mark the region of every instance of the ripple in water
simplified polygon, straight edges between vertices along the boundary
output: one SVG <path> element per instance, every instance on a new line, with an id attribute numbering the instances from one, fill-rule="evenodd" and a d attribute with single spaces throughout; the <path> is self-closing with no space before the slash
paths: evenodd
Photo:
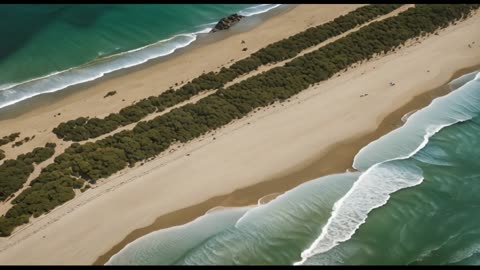
<path id="1" fill-rule="evenodd" d="M 480 81 L 478 74 L 447 95 L 436 99 L 428 106 L 412 114 L 403 126 L 364 147 L 355 158 L 354 167 L 361 171 L 327 176 L 307 182 L 277 197 L 270 202 L 253 207 L 230 208 L 214 211 L 188 224 L 152 233 L 133 242 L 113 257 L 108 264 L 186 264 L 190 265 L 215 264 L 236 265 L 245 264 L 312 264 L 316 265 L 355 264 L 397 264 L 401 265 L 456 264 L 478 264 L 480 258 L 480 196 Z"/>

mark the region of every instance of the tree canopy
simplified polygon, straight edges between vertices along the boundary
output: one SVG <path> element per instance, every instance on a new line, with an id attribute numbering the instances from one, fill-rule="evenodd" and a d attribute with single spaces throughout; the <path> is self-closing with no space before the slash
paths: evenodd
<path id="1" fill-rule="evenodd" d="M 480 6 L 460 4 L 450 5 L 419 5 L 395 16 L 369 25 L 312 52 L 299 57 L 285 64 L 244 80 L 225 88 L 221 88 L 215 93 L 203 98 L 195 104 L 189 104 L 147 121 L 140 121 L 133 130 L 125 130 L 97 141 L 83 144 L 74 143 L 45 168 L 41 171 L 40 175 L 31 182 L 29 187 L 12 201 L 14 205 L 4 216 L 0 217 L 0 235 L 8 236 L 15 227 L 28 222 L 29 216 L 38 216 L 49 211 L 74 197 L 74 189 L 81 189 L 87 181 L 94 183 L 140 161 L 156 156 L 176 142 L 186 142 L 203 134 L 221 127 L 234 120 L 242 117 L 257 108 L 269 105 L 276 101 L 282 101 L 306 89 L 310 86 L 326 79 L 356 63 L 367 60 L 375 55 L 395 50 L 408 40 L 427 33 L 432 33 L 458 20 L 466 18 L 472 11 Z M 17 158 L 18 165 L 13 166 L 9 165 L 12 161 L 7 160 L 3 164 L 8 177 L 16 175 L 25 175 L 33 170 L 31 163 L 49 155 L 34 150 L 31 154 Z M 147 99 L 143 104 L 147 109 L 153 101 Z M 3 197 L 10 195 L 2 188 Z M 15 171 L 18 167 L 23 169 L 19 172 Z M 78 121 L 85 122 L 86 118 Z"/>
<path id="2" fill-rule="evenodd" d="M 157 96 L 151 96 L 122 109 L 117 113 L 113 113 L 102 119 L 80 117 L 76 119 L 60 123 L 53 131 L 58 137 L 68 141 L 81 141 L 97 137 L 115 130 L 122 126 L 137 122 L 149 114 L 162 111 L 187 100 L 201 92 L 208 90 L 219 89 L 229 82 L 242 75 L 257 69 L 261 66 L 286 60 L 294 57 L 307 48 L 314 46 L 330 38 L 341 34 L 369 21 L 392 11 L 401 6 L 400 4 L 374 4 L 361 7 L 345 15 L 339 17 L 325 24 L 313 27 L 287 38 L 271 44 L 246 58 L 238 61 L 227 68 L 223 68 L 218 72 L 211 72 L 203 74 L 182 86 L 177 90 L 170 89 Z"/>

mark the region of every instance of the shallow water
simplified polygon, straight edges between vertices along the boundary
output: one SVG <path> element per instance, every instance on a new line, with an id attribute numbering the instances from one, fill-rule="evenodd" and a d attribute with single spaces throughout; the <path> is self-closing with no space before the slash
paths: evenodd
<path id="1" fill-rule="evenodd" d="M 107 264 L 283 264 L 398 264 L 402 265 L 423 264 L 477 264 L 480 260 L 480 216 L 476 215 L 480 207 L 480 80 L 478 72 L 447 95 L 436 99 L 428 106 L 412 114 L 403 126 L 364 147 L 356 156 L 354 164 L 358 172 L 325 176 L 305 183 L 283 194 L 266 204 L 242 208 L 228 208 L 212 212 L 188 224 L 154 232 L 136 240 L 111 258 Z M 187 239 L 197 239 L 202 235 L 203 241 L 190 240 L 186 249 L 182 241 L 174 240 L 178 235 Z M 229 223 L 213 232 L 209 226 Z M 161 259 L 172 252 L 176 254 L 175 259 Z M 232 219 L 225 219 L 220 215 L 231 215 Z M 168 234 L 175 228 L 179 234 Z"/>
<path id="2" fill-rule="evenodd" d="M 201 33 L 208 33 L 220 19 L 233 13 L 251 16 L 266 12 L 280 5 L 271 4 L 257 5 L 249 4 L 198 4 L 194 5 L 154 4 L 60 5 L 1 5 L 0 16 L 6 23 L 0 24 L 0 36 L 5 37 L 0 44 L 0 107 L 1 108 L 40 94 L 58 91 L 72 85 L 97 79 L 113 71 L 141 64 L 151 59 L 167 55 L 194 42 Z"/>

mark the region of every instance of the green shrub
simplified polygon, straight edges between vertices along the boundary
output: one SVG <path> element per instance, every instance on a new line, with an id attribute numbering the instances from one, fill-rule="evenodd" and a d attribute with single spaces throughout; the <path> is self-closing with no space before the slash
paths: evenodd
<path id="1" fill-rule="evenodd" d="M 375 4 L 361 7 L 345 15 L 339 17 L 325 24 L 310 28 L 305 31 L 269 45 L 246 58 L 233 64 L 228 68 L 223 67 L 218 73 L 212 72 L 202 74 L 176 91 L 169 89 L 157 97 L 152 96 L 122 109 L 119 113 L 113 113 L 103 119 L 95 118 L 87 119 L 82 117 L 59 124 L 53 131 L 58 137 L 68 141 L 81 141 L 96 137 L 113 131 L 122 126 L 137 122 L 149 114 L 162 111 L 189 99 L 203 91 L 221 88 L 225 84 L 242 75 L 252 71 L 265 64 L 274 63 L 292 58 L 307 48 L 314 46 L 330 38 L 341 34 L 355 27 L 392 11 L 401 6 L 400 4 Z M 109 96 L 116 91 L 108 92 L 105 97 Z"/>
<path id="2" fill-rule="evenodd" d="M 24 141 L 22 140 L 23 141 L 18 141 L 13 144 L 12 147 L 12 148 L 17 147 L 23 145 Z"/>
<path id="3" fill-rule="evenodd" d="M 16 160 L 5 160 L 1 166 L 0 164 L 0 200 L 2 201 L 6 199 L 21 188 L 28 178 L 34 169 L 33 163 L 38 164 L 46 160 L 51 157 L 54 153 L 54 148 L 46 147 L 36 147 L 33 151 L 26 154 L 22 154 L 18 156 Z"/>
<path id="4" fill-rule="evenodd" d="M 50 143 L 46 143 L 45 147 L 51 148 L 55 148 L 56 147 L 56 143 L 54 143 L 48 142 Z"/>
<path id="5" fill-rule="evenodd" d="M 117 92 L 115 91 L 109 91 L 104 97 L 104 98 L 108 98 L 107 97 L 115 95 Z"/>
<path id="6" fill-rule="evenodd" d="M 11 142 L 15 141 L 16 138 L 20 136 L 20 134 L 18 131 L 17 133 L 13 133 L 0 139 L 0 146 L 7 144 Z"/>
<path id="7" fill-rule="evenodd" d="M 447 5 L 420 5 L 401 13 L 397 16 L 373 23 L 317 50 L 299 57 L 280 67 L 274 68 L 226 88 L 202 99 L 194 104 L 189 104 L 148 121 L 139 122 L 133 130 L 126 130 L 97 141 L 83 144 L 74 143 L 61 154 L 55 158 L 55 162 L 44 168 L 38 177 L 31 182 L 30 186 L 12 201 L 13 206 L 0 221 L 0 233 L 7 236 L 14 227 L 27 222 L 30 216 L 38 216 L 49 211 L 74 197 L 74 189 L 80 188 L 85 180 L 93 183 L 100 178 L 109 176 L 126 167 L 149 158 L 155 157 L 175 142 L 185 142 L 222 126 L 249 113 L 257 108 L 287 99 L 314 84 L 327 79 L 355 63 L 369 59 L 374 55 L 393 50 L 408 40 L 426 33 L 432 33 L 457 20 L 464 18 L 480 5 L 467 5 L 463 4 Z M 148 108 L 154 101 L 142 103 Z M 17 162 L 24 163 L 28 160 L 18 158 Z M 24 164 L 24 171 L 28 171 L 28 164 Z"/>

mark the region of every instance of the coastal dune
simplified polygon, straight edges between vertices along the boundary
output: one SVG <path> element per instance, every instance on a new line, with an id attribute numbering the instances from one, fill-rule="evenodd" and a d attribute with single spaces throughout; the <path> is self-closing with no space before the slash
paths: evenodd
<path id="1" fill-rule="evenodd" d="M 5 114 L 9 115 L 9 111 L 0 113 L 0 124 L 3 136 L 16 132 L 20 132 L 22 137 L 36 135 L 35 139 L 21 146 L 13 148 L 9 147 L 4 148 L 7 158 L 14 158 L 20 154 L 28 152 L 34 147 L 43 146 L 47 141 L 56 142 L 60 146 L 65 143 L 50 131 L 60 123 L 80 117 L 96 117 L 103 118 L 113 112 L 117 112 L 121 109 L 143 98 L 160 94 L 176 84 L 180 86 L 205 72 L 212 71 L 217 71 L 222 67 L 231 64 L 272 43 L 302 31 L 309 27 L 325 23 L 339 16 L 354 10 L 362 5 L 309 5 L 294 7 L 284 7 L 270 12 L 279 14 L 256 26 L 246 24 L 242 21 L 227 31 L 210 34 L 173 54 L 131 69 L 130 71 L 121 71 L 94 82 L 81 85 L 46 96 L 37 98 L 43 103 L 39 106 L 32 102 L 27 101 L 25 105 L 19 104 L 21 115 L 16 116 L 14 109 L 12 114 L 17 117 L 3 119 Z M 113 90 L 117 92 L 113 97 L 104 98 L 106 93 Z M 249 48 L 246 52 L 241 50 L 245 47 Z M 256 18 L 244 18 L 245 21 Z M 62 91 L 70 93 L 63 95 Z"/>
<path id="2" fill-rule="evenodd" d="M 4 264 L 90 264 L 136 229 L 148 226 L 159 216 L 206 201 L 211 198 L 272 179 L 288 172 L 298 170 L 310 163 L 313 158 L 326 153 L 333 146 L 375 130 L 385 117 L 421 93 L 446 83 L 457 70 L 479 64 L 480 48 L 480 33 L 476 30 L 480 21 L 479 14 L 427 38 L 386 56 L 377 58 L 306 90 L 283 103 L 264 108 L 213 133 L 208 134 L 150 162 L 113 176 L 102 184 L 22 228 L 7 239 L 0 239 L 0 262 Z M 92 116 L 103 116 L 122 107 L 125 103 L 114 103 L 107 107 L 100 104 L 108 84 L 122 85 L 127 82 L 139 84 L 139 92 L 127 94 L 128 86 L 118 89 L 123 96 L 131 95 L 129 101 L 149 94 L 152 88 L 165 89 L 176 80 L 187 80 L 185 72 L 160 81 L 156 72 L 161 70 L 161 63 L 142 70 L 102 82 L 48 107 L 24 114 L 20 118 L 0 122 L 8 132 L 44 129 L 48 131 L 61 121 L 79 116 L 73 108 L 96 108 L 86 113 Z M 268 20 L 249 32 L 237 34 L 219 42 L 194 49 L 170 61 L 179 61 L 180 66 L 169 71 L 172 75 L 187 64 L 190 68 L 190 78 L 208 67 L 197 65 L 202 58 L 188 60 L 187 54 L 198 53 L 208 46 L 228 46 L 227 42 L 236 43 L 239 52 L 241 39 L 260 41 L 251 46 L 253 51 L 283 37 L 284 33 L 262 40 L 266 29 L 273 36 L 274 30 L 293 34 L 313 24 L 321 23 L 354 9 L 354 5 L 300 5 L 292 10 Z M 235 57 L 225 50 L 212 65 L 223 63 L 229 58 L 241 58 L 238 51 Z M 351 158 L 333 154 L 329 166 L 335 167 L 338 160 Z M 66 113 L 51 122 L 53 112 L 60 109 Z M 43 140 L 55 139 L 46 134 Z M 272 186 L 271 193 L 280 192 Z M 157 81 L 166 85 L 158 88 Z M 313 15 L 321 11 L 324 16 Z M 96 93 L 87 99 L 88 94 Z M 14 151 L 23 151 L 20 147 Z"/>

